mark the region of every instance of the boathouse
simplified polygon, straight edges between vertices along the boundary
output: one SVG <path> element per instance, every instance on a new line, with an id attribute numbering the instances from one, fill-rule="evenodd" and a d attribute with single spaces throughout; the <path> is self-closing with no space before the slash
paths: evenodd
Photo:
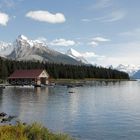
<path id="1" fill-rule="evenodd" d="M 43 85 L 47 85 L 49 82 L 49 74 L 45 71 L 47 70 L 39 69 L 32 69 L 28 70 L 17 70 L 11 74 L 8 78 L 9 84 L 16 85 L 28 85 L 41 86 L 43 83 Z"/>

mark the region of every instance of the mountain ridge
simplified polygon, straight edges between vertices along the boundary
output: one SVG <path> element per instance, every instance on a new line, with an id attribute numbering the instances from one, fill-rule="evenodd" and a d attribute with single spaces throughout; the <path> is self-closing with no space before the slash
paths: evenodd
<path id="1" fill-rule="evenodd" d="M 127 65 L 120 64 L 116 67 L 110 66 L 114 69 L 128 73 L 130 77 L 135 79 L 140 78 L 140 71 L 139 73 L 140 69 L 140 65 L 131 65 L 133 64 Z"/>
<path id="2" fill-rule="evenodd" d="M 86 64 L 91 64 L 81 55 L 83 54 L 81 54 L 77 51 L 72 48 L 68 49 L 70 50 L 67 50 L 66 54 L 71 57 Z"/>
<path id="3" fill-rule="evenodd" d="M 4 47 L 6 51 L 5 50 L 6 54 L 2 53 L 2 49 L 4 45 L 1 43 L 0 47 L 1 52 L 0 55 L 9 59 L 18 60 L 23 60 L 27 61 L 29 60 L 38 61 L 42 61 L 54 63 L 60 63 L 69 64 L 80 65 L 84 64 L 84 63 L 73 58 L 67 55 L 54 50 L 48 47 L 48 46 L 45 42 L 38 40 L 31 40 L 27 38 L 27 37 L 23 35 L 19 35 L 17 39 L 12 43 L 8 46 L 8 42 Z M 10 52 L 8 52 L 8 51 L 10 47 Z"/>

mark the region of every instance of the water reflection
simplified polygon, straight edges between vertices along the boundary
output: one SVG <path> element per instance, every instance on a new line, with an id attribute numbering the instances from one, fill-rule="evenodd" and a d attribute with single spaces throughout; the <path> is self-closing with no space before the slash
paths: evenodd
<path id="1" fill-rule="evenodd" d="M 122 81 L 116 80 L 109 81 L 105 80 L 98 80 L 100 81 L 96 80 L 98 81 L 86 81 L 84 84 L 84 85 L 89 86 L 106 86 L 117 85 L 122 83 Z M 123 81 L 124 83 L 128 81 Z"/>
<path id="2" fill-rule="evenodd" d="M 2 98 L 3 90 L 4 89 L 0 88 L 0 107 L 2 103 Z"/>
<path id="3" fill-rule="evenodd" d="M 95 82 L 88 83 L 81 87 L 76 87 L 68 88 L 64 86 L 59 86 L 43 88 L 39 88 L 9 87 L 3 90 L 3 91 L 0 95 L 0 112 L 5 112 L 11 115 L 16 115 L 20 119 L 26 122 L 30 122 L 37 121 L 48 127 L 54 131 L 60 131 L 68 133 L 82 140 L 90 140 L 94 139 L 98 140 L 102 139 L 106 140 L 111 139 L 111 140 L 126 139 L 140 139 L 140 93 L 139 95 L 140 87 L 140 82 L 105 82 L 97 81 Z"/>
<path id="4" fill-rule="evenodd" d="M 35 113 L 36 111 L 34 110 L 40 110 L 40 111 L 44 109 L 40 104 L 40 103 L 44 103 L 47 102 L 48 98 L 48 87 L 42 89 L 40 88 L 33 88 L 15 87 L 11 87 L 13 88 L 7 87 L 9 88 L 5 89 L 3 94 L 0 95 L 1 99 L 0 101 L 1 105 L 1 109 L 2 111 L 6 111 L 9 114 L 11 114 L 19 116 L 19 118 L 25 118 L 23 117 L 27 112 L 29 113 L 28 116 L 32 115 L 33 110 Z M 7 94 L 8 93 L 10 94 Z"/>

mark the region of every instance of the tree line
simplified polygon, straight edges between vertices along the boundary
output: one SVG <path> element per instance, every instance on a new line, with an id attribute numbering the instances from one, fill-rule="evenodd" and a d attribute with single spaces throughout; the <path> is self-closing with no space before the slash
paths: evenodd
<path id="1" fill-rule="evenodd" d="M 90 65 L 73 65 L 63 64 L 59 64 L 44 62 L 23 61 L 7 60 L 9 59 L 0 58 L 0 79 L 5 79 L 16 70 L 19 69 L 46 69 L 46 70 L 49 74 L 51 78 L 60 79 L 58 78 L 71 79 L 77 79 L 92 78 L 109 79 L 129 79 L 129 75 L 127 73 L 118 71 L 110 68 L 108 70 L 107 68 Z"/>

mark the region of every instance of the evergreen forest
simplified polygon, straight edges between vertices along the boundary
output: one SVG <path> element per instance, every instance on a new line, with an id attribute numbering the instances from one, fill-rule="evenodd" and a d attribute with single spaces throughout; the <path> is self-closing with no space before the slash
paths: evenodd
<path id="1" fill-rule="evenodd" d="M 50 78 L 59 79 L 59 78 L 68 79 L 80 79 L 91 78 L 108 79 L 129 79 L 129 75 L 127 73 L 118 71 L 110 68 L 108 70 L 107 68 L 90 65 L 75 65 L 59 64 L 43 62 L 24 61 L 20 61 L 10 60 L 2 58 L 0 58 L 0 79 L 5 79 L 16 70 L 19 69 L 46 69 L 50 76 Z"/>

